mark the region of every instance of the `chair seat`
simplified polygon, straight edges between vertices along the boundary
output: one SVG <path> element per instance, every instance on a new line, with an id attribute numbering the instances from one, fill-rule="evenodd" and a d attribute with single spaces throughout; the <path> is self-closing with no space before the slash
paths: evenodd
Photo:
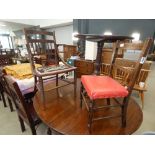
<path id="1" fill-rule="evenodd" d="M 94 99 L 109 98 L 124 97 L 128 95 L 128 91 L 120 84 L 116 81 L 110 77 L 106 76 L 102 76 L 88 75 L 84 75 L 81 77 L 81 81 L 84 87 L 87 92 L 87 93 L 90 98 L 90 99 Z"/>

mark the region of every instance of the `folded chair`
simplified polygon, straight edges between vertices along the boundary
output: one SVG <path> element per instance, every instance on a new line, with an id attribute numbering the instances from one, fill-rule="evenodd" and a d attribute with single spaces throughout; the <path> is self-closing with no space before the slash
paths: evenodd
<path id="1" fill-rule="evenodd" d="M 95 121 L 107 118 L 120 117 L 121 117 L 122 121 L 122 127 L 126 127 L 126 123 L 127 111 L 128 104 L 133 87 L 139 74 L 141 68 L 144 62 L 145 62 L 146 56 L 152 42 L 152 39 L 147 39 L 144 44 L 141 55 L 140 56 L 133 71 L 131 71 L 127 72 L 128 76 L 132 76 L 132 80 L 130 81 L 126 87 L 123 86 L 118 82 L 112 78 L 108 76 L 84 75 L 81 78 L 81 83 L 80 100 L 81 108 L 83 101 L 86 105 L 87 110 L 88 108 L 88 123 L 89 133 L 92 133 L 92 123 Z M 110 107 L 117 107 L 117 106 L 121 107 L 121 113 L 115 116 L 101 116 L 94 114 L 99 111 L 103 108 Z M 98 104 L 98 100 L 108 99 L 107 100 L 107 105 L 102 105 Z M 116 104 L 111 106 L 110 99 L 114 99 L 114 100 Z M 118 41 L 116 47 L 116 48 L 118 52 L 119 43 Z M 114 55 L 114 59 L 116 58 L 117 51 Z M 115 61 L 115 59 L 114 61 L 113 59 L 113 64 Z"/>
<path id="2" fill-rule="evenodd" d="M 35 30 L 24 29 L 24 30 L 26 41 L 27 48 L 29 55 L 31 65 L 33 74 L 35 79 L 35 90 L 37 90 L 41 91 L 42 97 L 42 102 L 45 103 L 45 99 L 44 90 L 45 92 L 44 86 L 44 82 L 47 77 L 52 76 L 55 78 L 56 86 L 53 88 L 50 89 L 57 89 L 58 91 L 58 88 L 71 84 L 75 85 L 74 86 L 74 94 L 76 94 L 76 67 L 71 66 L 65 63 L 59 54 L 57 45 L 56 44 L 55 33 L 53 32 L 49 32 L 42 30 L 37 31 Z M 74 72 L 74 79 L 73 81 L 65 80 L 66 83 L 63 85 L 59 85 L 58 80 L 59 82 L 58 78 L 62 76 L 62 74 L 68 73 L 69 72 Z M 38 63 L 42 65 L 42 67 L 38 68 L 35 67 L 35 63 Z"/>

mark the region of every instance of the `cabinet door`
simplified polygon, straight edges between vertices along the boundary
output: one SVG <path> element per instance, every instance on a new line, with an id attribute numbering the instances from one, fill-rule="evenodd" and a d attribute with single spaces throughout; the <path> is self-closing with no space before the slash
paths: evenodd
<path id="1" fill-rule="evenodd" d="M 64 60 L 67 61 L 67 59 L 68 59 L 72 56 L 76 54 L 76 46 L 72 45 L 64 45 Z"/>
<path id="2" fill-rule="evenodd" d="M 93 73 L 94 69 L 94 62 L 90 61 L 82 60 L 77 60 L 75 61 L 75 65 L 77 68 L 77 77 L 81 77 L 81 75 L 88 75 Z"/>

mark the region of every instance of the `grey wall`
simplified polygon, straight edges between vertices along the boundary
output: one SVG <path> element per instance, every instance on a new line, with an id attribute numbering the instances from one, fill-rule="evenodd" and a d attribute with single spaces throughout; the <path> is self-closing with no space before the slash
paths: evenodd
<path id="1" fill-rule="evenodd" d="M 114 34 L 112 35 L 127 35 L 132 36 L 130 35 L 134 32 L 139 32 L 140 34 L 140 40 L 143 40 L 147 38 L 148 37 L 152 37 L 155 30 L 155 20 L 149 19 L 74 19 L 73 22 L 73 31 L 77 31 L 80 33 L 99 34 L 103 34 L 104 32 L 109 30 L 110 31 Z"/>
<path id="2" fill-rule="evenodd" d="M 56 39 L 57 44 L 66 44 L 73 45 L 72 35 L 73 31 L 73 26 L 71 23 L 70 25 L 58 27 L 53 28 L 49 29 L 46 30 L 49 31 L 55 31 Z"/>

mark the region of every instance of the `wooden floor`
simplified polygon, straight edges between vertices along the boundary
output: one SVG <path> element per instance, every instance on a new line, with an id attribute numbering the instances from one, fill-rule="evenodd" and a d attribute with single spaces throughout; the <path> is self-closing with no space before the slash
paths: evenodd
<path id="1" fill-rule="evenodd" d="M 80 83 L 78 79 L 77 96 L 75 97 L 74 98 L 73 85 L 70 85 L 59 89 L 59 94 L 54 90 L 46 92 L 46 108 L 44 109 L 40 99 L 40 96 L 39 91 L 36 95 L 34 101 L 34 106 L 37 113 L 44 123 L 58 133 L 62 134 L 73 135 L 85 135 L 89 134 L 87 125 L 88 119 L 88 113 L 84 105 L 82 109 L 81 110 L 80 105 L 79 97 L 80 93 L 79 87 Z M 121 125 L 121 118 L 116 118 L 108 119 L 97 121 L 94 122 L 92 126 L 92 134 L 95 135 L 118 135 L 131 134 L 137 130 L 140 126 L 142 122 L 143 115 L 141 110 L 137 103 L 132 99 L 131 99 L 129 103 L 127 115 L 127 124 L 126 128 L 122 128 Z M 115 114 L 120 113 L 120 109 L 119 107 L 117 108 L 106 108 L 102 111 L 104 115 Z M 48 89 L 50 87 L 49 83 L 48 85 Z M 111 102 L 113 102 L 112 99 Z"/>

